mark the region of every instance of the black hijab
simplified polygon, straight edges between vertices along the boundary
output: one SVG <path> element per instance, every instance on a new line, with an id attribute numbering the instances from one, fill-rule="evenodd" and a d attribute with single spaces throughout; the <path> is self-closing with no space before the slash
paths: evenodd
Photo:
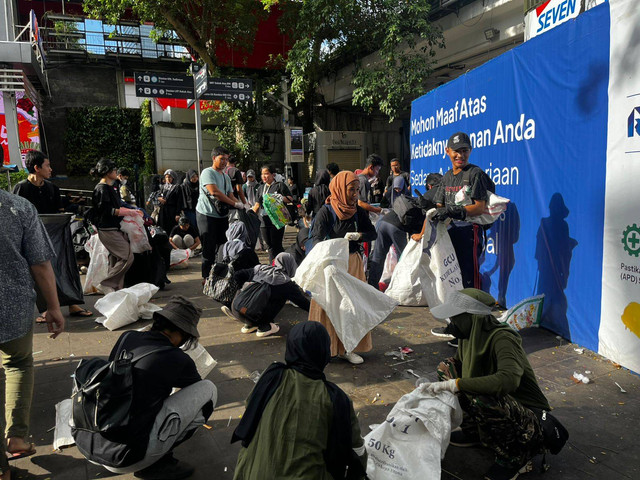
<path id="1" fill-rule="evenodd" d="M 351 446 L 351 420 L 350 415 L 351 407 L 349 398 L 337 385 L 327 381 L 323 372 L 330 359 L 330 337 L 324 326 L 317 322 L 307 321 L 295 325 L 288 334 L 285 357 L 286 364 L 275 362 L 264 371 L 251 394 L 246 410 L 232 437 L 231 444 L 241 439 L 243 447 L 248 447 L 257 429 L 263 412 L 272 396 L 280 385 L 285 370 L 291 368 L 313 380 L 323 380 L 333 405 L 333 415 L 329 433 L 328 444 L 324 457 L 327 469 L 334 478 L 362 478 L 365 473 Z"/>
<path id="2" fill-rule="evenodd" d="M 199 182 L 193 183 L 191 179 L 193 175 L 197 175 L 197 171 L 193 169 L 188 171 L 186 176 L 181 186 L 181 195 L 182 199 L 181 208 L 189 210 L 195 210 L 197 203 L 199 195 Z"/>

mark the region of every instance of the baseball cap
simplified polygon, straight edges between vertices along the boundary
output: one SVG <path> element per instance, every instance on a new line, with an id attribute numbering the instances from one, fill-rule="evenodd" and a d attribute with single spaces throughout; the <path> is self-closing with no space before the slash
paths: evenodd
<path id="1" fill-rule="evenodd" d="M 461 148 L 467 148 L 471 149 L 471 144 L 469 136 L 463 132 L 457 132 L 452 135 L 449 139 L 446 147 L 453 150 L 457 150 Z"/>
<path id="2" fill-rule="evenodd" d="M 495 299 L 490 295 L 478 289 L 469 288 L 458 291 L 451 292 L 447 297 L 445 303 L 434 307 L 430 309 L 431 314 L 438 319 L 443 319 L 450 318 L 463 313 L 468 313 L 482 315 L 491 315 L 492 308 L 495 303 Z"/>

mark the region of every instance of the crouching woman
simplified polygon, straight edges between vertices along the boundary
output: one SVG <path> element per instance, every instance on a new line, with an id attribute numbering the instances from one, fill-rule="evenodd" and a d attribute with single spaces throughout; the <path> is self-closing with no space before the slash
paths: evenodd
<path id="1" fill-rule="evenodd" d="M 294 326 L 288 335 L 285 356 L 286 363 L 274 363 L 265 370 L 248 399 L 246 410 L 232 437 L 232 443 L 240 440 L 242 444 L 235 471 L 234 480 L 285 480 L 314 479 L 321 480 L 365 478 L 366 450 L 351 400 L 338 386 L 327 381 L 323 372 L 330 359 L 330 338 L 325 328 L 319 322 L 304 322 Z"/>
<path id="2" fill-rule="evenodd" d="M 201 379 L 194 362 L 180 347 L 188 349 L 196 346 L 199 335 L 197 326 L 202 310 L 182 296 L 172 296 L 163 310 L 154 313 L 154 322 L 149 332 L 128 331 L 121 336 L 112 350 L 109 360 L 113 361 L 124 352 L 133 355 L 132 383 L 133 393 L 128 425 L 113 429 L 109 434 L 79 430 L 73 431 L 78 449 L 90 461 L 118 474 L 135 472 L 137 478 L 167 480 L 185 478 L 193 474 L 194 467 L 173 458 L 172 451 L 176 446 L 190 438 L 198 427 L 205 423 L 213 411 L 217 398 L 217 389 L 211 381 Z M 181 389 L 176 393 L 170 394 L 175 387 Z"/>

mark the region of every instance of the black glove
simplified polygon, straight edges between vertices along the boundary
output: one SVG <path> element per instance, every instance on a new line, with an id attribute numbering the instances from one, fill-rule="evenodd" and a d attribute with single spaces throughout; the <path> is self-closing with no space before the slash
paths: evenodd
<path id="1" fill-rule="evenodd" d="M 453 219 L 459 220 L 463 220 L 465 219 L 467 214 L 466 210 L 464 206 L 456 205 L 450 205 L 446 207 L 448 216 Z"/>
<path id="2" fill-rule="evenodd" d="M 440 222 L 445 221 L 448 217 L 449 219 L 449 214 L 447 208 L 445 207 L 440 207 L 436 209 L 436 213 L 433 217 L 433 221 L 436 222 Z"/>

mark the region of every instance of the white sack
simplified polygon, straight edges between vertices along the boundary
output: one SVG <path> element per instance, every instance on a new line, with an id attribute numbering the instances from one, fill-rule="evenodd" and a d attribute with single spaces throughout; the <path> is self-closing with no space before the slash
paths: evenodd
<path id="1" fill-rule="evenodd" d="M 148 240 L 147 232 L 144 226 L 144 219 L 140 216 L 126 216 L 121 219 L 120 226 L 121 230 L 127 234 L 130 243 L 131 249 L 133 253 L 142 253 L 151 250 L 152 248 Z"/>
<path id="2" fill-rule="evenodd" d="M 192 358 L 196 366 L 198 372 L 201 378 L 205 379 L 217 364 L 217 361 L 213 359 L 207 351 L 199 342 L 196 348 L 187 350 L 185 352 L 188 356 Z"/>
<path id="3" fill-rule="evenodd" d="M 179 269 L 186 268 L 189 266 L 188 260 L 191 254 L 191 249 L 173 249 L 170 253 L 170 267 Z"/>
<path id="4" fill-rule="evenodd" d="M 432 307 L 442 304 L 445 300 L 449 292 L 463 289 L 461 272 L 453 246 L 447 230 L 447 224 L 443 222 L 432 223 L 428 220 L 425 230 L 424 235 L 420 242 L 410 241 L 395 268 L 389 288 L 384 292 L 402 305 L 409 306 L 428 305 Z M 432 209 L 427 214 L 427 218 L 431 218 L 436 209 Z"/>
<path id="5" fill-rule="evenodd" d="M 108 276 L 109 260 L 109 252 L 99 239 L 98 235 L 94 234 L 86 241 L 84 248 L 89 253 L 90 261 L 85 277 L 85 281 L 83 289 L 83 294 L 94 294 L 98 293 L 96 287 Z"/>
<path id="6" fill-rule="evenodd" d="M 499 196 L 492 192 L 487 191 L 488 198 L 482 214 L 474 216 L 468 216 L 465 220 L 469 222 L 484 225 L 491 225 L 498 219 L 500 215 L 506 211 L 510 200 L 507 198 Z M 455 204 L 464 206 L 474 204 L 473 200 L 469 196 L 470 187 L 469 186 L 465 189 L 462 189 L 457 192 L 455 196 Z"/>
<path id="7" fill-rule="evenodd" d="M 386 420 L 379 425 L 365 437 L 365 444 L 368 454 L 367 474 L 371 480 L 428 480 L 441 478 L 441 461 L 447 449 L 451 432 L 462 423 L 462 410 L 456 397 L 450 392 L 441 392 L 436 396 L 426 393 L 426 383 L 401 398 L 392 409 Z"/>
<path id="8" fill-rule="evenodd" d="M 385 258 L 383 269 L 379 282 L 383 284 L 389 284 L 392 277 L 393 272 L 398 262 L 398 255 L 396 249 L 392 244 Z"/>
<path id="9" fill-rule="evenodd" d="M 326 240 L 316 245 L 298 268 L 293 280 L 304 290 L 310 291 L 314 300 L 324 309 L 346 350 L 353 351 L 363 337 L 386 318 L 397 305 L 396 301 L 364 282 L 348 274 L 348 241 L 344 239 Z"/>
<path id="10" fill-rule="evenodd" d="M 65 399 L 55 405 L 56 415 L 56 421 L 54 434 L 53 449 L 57 450 L 63 447 L 75 444 L 75 441 L 71 433 L 71 429 L 70 422 L 72 414 L 72 399 Z"/>
<path id="11" fill-rule="evenodd" d="M 156 286 L 148 283 L 141 283 L 131 287 L 107 294 L 96 302 L 95 307 L 106 318 L 102 324 L 111 331 L 135 322 L 141 317 L 141 312 L 145 314 L 145 318 L 150 318 L 149 312 L 158 311 L 159 307 L 147 304 L 151 298 L 160 289 Z"/>

